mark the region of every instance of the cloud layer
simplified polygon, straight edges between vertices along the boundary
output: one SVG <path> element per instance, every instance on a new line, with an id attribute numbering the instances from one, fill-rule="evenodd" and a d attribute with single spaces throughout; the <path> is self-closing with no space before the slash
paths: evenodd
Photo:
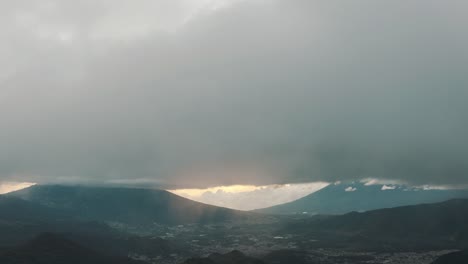
<path id="1" fill-rule="evenodd" d="M 455 0 L 381 1 L 366 0 L 351 2 L 297 0 L 209 1 L 184 0 L 132 1 L 75 1 L 67 0 L 31 1 L 21 0 L 0 3 L 0 113 L 0 178 L 6 180 L 44 182 L 113 182 L 148 180 L 160 185 L 190 187 L 199 187 L 234 184 L 261 184 L 377 178 L 400 180 L 418 184 L 459 184 L 468 182 L 468 103 L 468 52 L 467 3 Z"/>

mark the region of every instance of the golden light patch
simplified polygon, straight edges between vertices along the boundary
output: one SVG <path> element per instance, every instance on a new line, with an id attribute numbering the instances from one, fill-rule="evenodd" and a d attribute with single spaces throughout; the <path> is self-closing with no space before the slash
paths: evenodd
<path id="1" fill-rule="evenodd" d="M 184 189 L 168 190 L 168 191 L 181 196 L 199 197 L 200 196 L 207 192 L 210 192 L 215 193 L 218 191 L 222 191 L 228 193 L 238 193 L 255 191 L 256 190 L 261 189 L 265 186 L 243 185 L 232 185 L 230 186 L 220 186 L 203 189 Z"/>
<path id="2" fill-rule="evenodd" d="M 0 194 L 3 194 L 19 190 L 35 185 L 35 183 L 23 182 L 24 183 L 10 182 L 6 182 L 4 183 L 0 183 Z"/>

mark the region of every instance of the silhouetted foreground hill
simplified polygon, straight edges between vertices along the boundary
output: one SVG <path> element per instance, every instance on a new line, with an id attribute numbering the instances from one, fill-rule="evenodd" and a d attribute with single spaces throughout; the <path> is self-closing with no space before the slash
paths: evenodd
<path id="1" fill-rule="evenodd" d="M 402 185 L 384 185 L 380 184 L 372 185 L 367 185 L 364 183 L 340 183 L 338 184 L 332 184 L 312 194 L 291 202 L 271 207 L 257 210 L 256 211 L 261 213 L 276 214 L 295 214 L 299 213 L 318 214 L 342 214 L 354 211 L 366 211 L 378 209 L 426 203 L 434 203 L 456 198 L 468 198 L 468 190 L 424 190 L 420 188 L 414 188 Z"/>
<path id="2" fill-rule="evenodd" d="M 141 262 L 135 261 L 125 257 L 113 257 L 105 256 L 75 243 L 59 235 L 50 233 L 45 233 L 40 235 L 31 241 L 23 245 L 7 251 L 0 254 L 0 263 L 5 264 L 88 264 L 136 264 Z"/>
<path id="3" fill-rule="evenodd" d="M 284 232 L 298 233 L 308 237 L 315 237 L 325 242 L 329 241 L 335 244 L 345 243 L 355 246 L 371 247 L 374 245 L 380 248 L 402 249 L 435 248 L 457 248 L 468 246 L 468 199 L 457 199 L 439 203 L 418 205 L 376 210 L 362 213 L 354 212 L 339 216 L 324 216 L 301 220 L 288 225 Z"/>
<path id="4" fill-rule="evenodd" d="M 447 254 L 440 257 L 435 261 L 431 264 L 467 264 L 468 262 L 468 250 L 463 250 L 465 251 L 460 251 Z"/>
<path id="5" fill-rule="evenodd" d="M 225 221 L 239 219 L 249 213 L 204 204 L 189 200 L 170 193 L 166 191 L 145 189 L 117 188 L 91 187 L 53 186 L 43 186 L 37 185 L 29 188 L 14 192 L 9 195 L 70 213 L 82 219 L 101 221 L 105 221 L 120 222 L 132 225 L 144 225 L 156 223 L 173 225 L 191 223 L 205 223 Z"/>
<path id="6" fill-rule="evenodd" d="M 255 258 L 249 257 L 240 252 L 236 250 L 225 254 L 219 254 L 215 253 L 205 258 L 192 258 L 187 260 L 182 264 L 241 264 L 239 263 L 246 264 L 265 264 L 265 262 Z"/>

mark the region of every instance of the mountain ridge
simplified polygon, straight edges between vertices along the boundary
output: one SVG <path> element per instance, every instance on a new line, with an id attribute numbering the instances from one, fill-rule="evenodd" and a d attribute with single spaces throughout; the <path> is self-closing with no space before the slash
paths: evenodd
<path id="1" fill-rule="evenodd" d="M 387 248 L 393 250 L 415 250 L 431 248 L 436 249 L 451 249 L 468 247 L 468 203 L 468 199 L 453 199 L 444 202 L 412 205 L 374 210 L 366 212 L 351 212 L 343 215 L 315 217 L 303 219 L 293 222 L 284 227 L 283 232 L 292 232 L 308 237 L 319 237 L 326 245 L 328 240 L 335 244 L 346 243 L 354 247 L 363 247 L 370 248 L 374 247 L 379 250 Z"/>
<path id="2" fill-rule="evenodd" d="M 312 215 L 321 214 L 343 214 L 354 211 L 364 211 L 427 203 L 436 203 L 451 199 L 462 198 L 468 198 L 468 190 L 427 190 L 420 188 L 409 187 L 404 185 L 390 184 L 369 184 L 358 182 L 353 182 L 349 183 L 339 183 L 331 184 L 315 192 L 294 201 L 270 207 L 254 210 L 254 212 L 270 214 L 308 214 Z"/>

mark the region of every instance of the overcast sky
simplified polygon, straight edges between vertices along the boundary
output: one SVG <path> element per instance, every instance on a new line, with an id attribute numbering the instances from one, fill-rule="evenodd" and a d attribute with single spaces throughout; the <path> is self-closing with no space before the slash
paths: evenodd
<path id="1" fill-rule="evenodd" d="M 468 2 L 460 0 L 359 0 L 353 1 L 309 0 L 16 0 L 0 2 L 0 179 L 6 181 L 33 182 L 153 183 L 161 186 L 190 188 L 237 184 L 259 185 L 372 178 L 391 179 L 418 184 L 467 184 L 468 177 Z"/>

